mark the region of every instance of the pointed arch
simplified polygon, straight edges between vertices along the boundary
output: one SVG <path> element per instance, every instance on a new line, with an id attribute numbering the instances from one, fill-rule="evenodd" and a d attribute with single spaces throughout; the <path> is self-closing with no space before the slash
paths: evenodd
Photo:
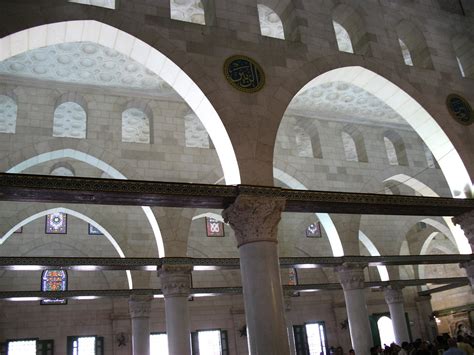
<path id="1" fill-rule="evenodd" d="M 397 165 L 408 166 L 408 158 L 406 152 L 406 148 L 404 142 L 402 138 L 396 131 L 392 130 L 386 130 L 383 135 L 386 149 L 387 156 L 390 164 L 393 165 Z"/>
<path id="2" fill-rule="evenodd" d="M 267 6 L 262 4 L 257 4 L 257 9 L 258 11 L 260 28 L 262 36 L 265 36 L 284 40 L 285 38 L 284 30 L 282 21 L 276 12 Z"/>
<path id="3" fill-rule="evenodd" d="M 269 9 L 273 14 L 271 18 L 269 18 L 271 23 L 275 24 L 278 22 L 276 17 L 278 17 L 279 22 L 281 22 L 282 29 L 281 32 L 284 38 L 278 37 L 277 38 L 293 41 L 299 40 L 298 24 L 296 10 L 293 0 L 258 0 L 257 9 L 260 18 L 260 11 L 259 7 L 262 5 Z"/>
<path id="4" fill-rule="evenodd" d="M 117 252 L 117 253 L 121 258 L 125 258 L 125 255 L 122 250 L 120 246 L 110 233 L 102 226 L 94 220 L 87 216 L 77 211 L 67 208 L 61 207 L 54 208 L 42 211 L 28 217 L 21 221 L 16 224 L 0 238 L 0 246 L 6 242 L 14 233 L 18 229 L 35 220 L 43 217 L 49 214 L 56 213 L 63 213 L 71 215 L 88 223 L 92 225 L 104 234 L 104 235 L 109 241 Z M 129 286 L 130 289 L 133 289 L 133 283 L 131 273 L 128 269 L 126 273 Z"/>
<path id="5" fill-rule="evenodd" d="M 369 37 L 366 28 L 365 22 L 363 18 L 357 10 L 346 4 L 340 4 L 333 10 L 332 15 L 333 24 L 339 49 L 341 51 L 358 54 L 365 55 L 370 53 Z"/>
<path id="6" fill-rule="evenodd" d="M 179 94 L 196 114 L 203 124 L 210 136 L 215 147 L 227 184 L 240 184 L 240 174 L 236 156 L 232 144 L 225 128 L 218 114 L 204 93 L 186 73 L 165 55 L 141 40 L 121 30 L 106 24 L 92 20 L 80 20 L 78 21 L 68 21 L 38 26 L 9 35 L 0 39 L 0 61 L 33 49 L 55 44 L 87 41 L 117 50 L 118 52 L 131 58 L 143 65 L 149 70 L 158 75 Z"/>
<path id="7" fill-rule="evenodd" d="M 408 64 L 408 53 L 413 65 L 421 68 L 434 69 L 431 57 L 430 51 L 423 33 L 415 24 L 408 20 L 404 19 L 397 24 L 396 29 L 396 33 L 397 33 L 401 50 L 405 63 Z"/>
<path id="8" fill-rule="evenodd" d="M 451 40 L 460 71 L 463 77 L 467 77 L 470 78 L 474 77 L 474 43 L 469 37 L 464 34 L 457 34 Z"/>
<path id="9" fill-rule="evenodd" d="M 347 161 L 368 162 L 367 154 L 365 146 L 364 138 L 361 131 L 354 124 L 348 124 L 343 127 L 341 134 L 345 156 Z"/>

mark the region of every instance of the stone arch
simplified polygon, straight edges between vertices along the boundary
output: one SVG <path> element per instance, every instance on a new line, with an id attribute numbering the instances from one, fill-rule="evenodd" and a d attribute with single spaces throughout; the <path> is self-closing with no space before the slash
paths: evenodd
<path id="1" fill-rule="evenodd" d="M 59 162 L 55 164 L 54 164 L 50 170 L 50 175 L 63 176 L 75 176 L 75 170 L 72 165 L 66 162 Z"/>
<path id="2" fill-rule="evenodd" d="M 53 136 L 57 137 L 82 138 L 86 138 L 87 132 L 87 102 L 80 94 L 74 93 L 67 93 L 62 95 L 56 100 L 54 112 L 53 125 Z"/>
<path id="3" fill-rule="evenodd" d="M 282 23 L 283 29 L 284 39 L 294 41 L 299 40 L 298 24 L 296 10 L 295 6 L 292 0 L 259 0 L 257 4 L 263 5 L 274 12 L 278 17 Z"/>
<path id="4" fill-rule="evenodd" d="M 72 149 L 62 149 L 54 151 L 40 154 L 15 165 L 6 171 L 8 173 L 20 173 L 26 169 L 39 164 L 49 161 L 61 158 L 69 158 L 81 161 L 91 165 L 101 170 L 113 178 L 118 179 L 127 179 L 124 175 L 107 163 L 86 153 Z M 159 257 L 165 257 L 165 252 L 162 235 L 157 221 L 150 207 L 143 206 L 142 208 L 148 220 L 153 231 L 157 246 Z"/>
<path id="5" fill-rule="evenodd" d="M 359 230 L 359 240 L 364 246 L 367 249 L 371 256 L 379 256 L 381 255 L 377 248 L 376 247 L 366 234 Z M 389 281 L 389 276 L 388 272 L 387 267 L 383 265 L 378 265 L 377 268 L 381 281 Z"/>
<path id="6" fill-rule="evenodd" d="M 383 182 L 393 181 L 411 188 L 422 196 L 439 197 L 437 193 L 429 187 L 420 181 L 413 177 L 403 174 L 398 174 L 388 178 Z M 448 236 L 452 234 L 458 249 L 461 254 L 471 254 L 471 248 L 469 242 L 465 236 L 461 228 L 457 225 L 455 226 L 449 217 L 443 217 L 443 219 L 449 229 L 451 233 L 445 234 Z M 439 226 L 435 226 L 430 222 L 435 228 L 439 228 Z M 423 222 L 426 223 L 424 219 Z"/>
<path id="7" fill-rule="evenodd" d="M 29 223 L 37 219 L 45 216 L 52 213 L 59 212 L 65 213 L 76 217 L 88 223 L 89 223 L 102 232 L 112 245 L 117 252 L 117 253 L 121 258 L 125 258 L 125 255 L 122 250 L 120 246 L 113 237 L 104 227 L 99 224 L 94 220 L 83 214 L 77 211 L 68 208 L 62 207 L 56 207 L 51 209 L 41 211 L 26 218 L 16 224 L 0 238 L 0 246 L 9 238 L 13 235 L 16 230 Z M 133 289 L 133 283 L 131 273 L 128 269 L 126 272 L 129 286 L 130 289 Z"/>
<path id="8" fill-rule="evenodd" d="M 356 9 L 346 4 L 341 4 L 333 9 L 332 13 L 333 25 L 336 33 L 336 37 L 341 36 L 338 40 L 338 44 L 339 50 L 352 53 L 364 55 L 368 55 L 370 51 L 369 37 L 366 28 L 365 22 L 363 18 Z M 349 46 L 340 42 L 342 36 L 338 34 L 341 30 L 337 26 L 341 26 L 344 31 L 346 31 L 349 38 L 352 51 L 343 49 L 340 48 L 349 48 Z"/>
<path id="9" fill-rule="evenodd" d="M 384 137 L 387 155 L 391 165 L 399 165 L 408 166 L 408 160 L 406 152 L 406 148 L 404 142 L 402 138 L 398 133 L 393 130 L 388 130 L 384 132 Z M 389 151 L 389 147 L 393 147 L 393 151 L 391 154 Z M 387 145 L 387 139 L 391 143 Z"/>
<path id="10" fill-rule="evenodd" d="M 294 77 L 307 78 L 309 73 L 316 71 L 315 76 L 302 87 L 294 84 L 284 84 L 282 89 L 290 96 L 289 100 L 301 93 L 315 86 L 336 81 L 342 81 L 362 88 L 382 101 L 400 115 L 414 130 L 426 144 L 436 159 L 445 177 L 453 196 L 463 198 L 471 194 L 472 184 L 467 170 L 457 150 L 447 135 L 429 112 L 418 103 L 411 95 L 423 99 L 417 91 L 407 83 L 391 74 L 390 78 L 400 84 L 404 89 L 377 73 L 362 66 L 368 64 L 357 56 L 350 56 L 349 61 L 353 62 L 354 66 L 339 67 L 333 68 L 338 64 L 331 64 L 331 58 L 325 58 L 308 64 L 294 73 Z M 444 112 L 448 114 L 445 107 L 433 106 L 433 112 Z M 452 132 L 453 139 L 461 145 L 459 138 Z M 282 118 L 287 105 L 281 108 Z M 447 130 L 453 125 L 446 125 Z"/>
<path id="11" fill-rule="evenodd" d="M 228 134 L 218 114 L 207 97 L 192 79 L 177 65 L 165 55 L 140 39 L 121 30 L 104 23 L 92 20 L 80 20 L 78 21 L 69 21 L 46 24 L 24 30 L 7 36 L 0 39 L 0 61 L 32 49 L 55 44 L 85 41 L 96 43 L 116 50 L 120 53 L 130 57 L 151 71 L 158 75 L 178 93 L 196 114 L 202 122 L 213 142 L 222 167 L 227 184 L 240 184 L 240 174 L 236 156 Z M 190 66 L 189 61 L 181 59 L 182 63 Z"/>
<path id="12" fill-rule="evenodd" d="M 451 40 L 460 70 L 463 76 L 470 78 L 474 77 L 474 44 L 472 40 L 468 36 L 464 34 L 456 34 Z"/>
<path id="13" fill-rule="evenodd" d="M 434 69 L 429 48 L 426 42 L 426 40 L 421 30 L 412 22 L 408 20 L 404 19 L 399 22 L 396 27 L 396 32 L 400 41 L 402 41 L 398 43 L 403 43 L 409 51 L 410 57 L 413 65 L 421 68 Z"/>

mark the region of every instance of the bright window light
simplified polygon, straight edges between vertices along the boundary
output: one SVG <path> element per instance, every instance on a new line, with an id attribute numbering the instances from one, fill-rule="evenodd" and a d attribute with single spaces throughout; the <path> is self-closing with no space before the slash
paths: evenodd
<path id="1" fill-rule="evenodd" d="M 74 347 L 73 355 L 95 355 L 96 353 L 95 349 L 96 347 L 96 338 L 94 337 L 79 337 L 77 340 L 77 347 L 78 348 Z"/>
<path id="2" fill-rule="evenodd" d="M 377 321 L 378 331 L 379 329 L 380 338 L 382 346 L 382 348 L 384 344 L 389 346 L 391 344 L 395 342 L 395 337 L 393 329 L 393 325 L 392 321 L 389 317 L 383 316 Z"/>
<path id="3" fill-rule="evenodd" d="M 322 353 L 326 353 L 324 326 L 320 323 L 313 323 L 311 324 L 307 324 L 305 325 L 310 355 L 319 355 Z"/>
<path id="4" fill-rule="evenodd" d="M 150 354 L 153 355 L 167 355 L 169 354 L 168 345 L 168 341 L 167 334 L 153 334 L 151 335 L 150 336 Z"/>
<path id="5" fill-rule="evenodd" d="M 213 330 L 211 331 L 199 331 L 198 333 L 199 353 L 203 355 L 222 355 L 221 346 L 221 335 L 219 330 Z"/>
<path id="6" fill-rule="evenodd" d="M 8 342 L 8 349 L 7 353 L 10 355 L 36 355 L 36 340 L 29 340 L 25 341 L 14 341 Z"/>

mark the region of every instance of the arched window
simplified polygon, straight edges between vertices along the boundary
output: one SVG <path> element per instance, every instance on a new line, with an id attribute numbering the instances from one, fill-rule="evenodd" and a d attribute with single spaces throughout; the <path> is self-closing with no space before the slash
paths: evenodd
<path id="1" fill-rule="evenodd" d="M 131 107 L 122 112 L 122 142 L 133 143 L 141 143 L 150 144 L 150 118 L 151 112 L 145 113 L 142 109 Z"/>
<path id="2" fill-rule="evenodd" d="M 333 20 L 333 25 L 336 36 L 339 51 L 350 53 L 354 53 L 354 52 L 350 36 L 346 29 L 340 24 L 337 22 Z"/>
<path id="3" fill-rule="evenodd" d="M 298 156 L 303 157 L 313 157 L 313 149 L 311 139 L 307 132 L 302 128 L 298 126 L 293 127 L 295 131 L 296 147 Z"/>
<path id="4" fill-rule="evenodd" d="M 351 135 L 350 135 L 346 132 L 343 131 L 341 134 L 342 136 L 343 146 L 346 160 L 349 161 L 359 161 L 358 155 L 355 142 Z"/>
<path id="5" fill-rule="evenodd" d="M 276 38 L 281 39 L 285 39 L 283 24 L 280 18 L 277 13 L 270 8 L 262 4 L 258 4 L 257 7 L 258 10 L 261 33 L 264 36 Z"/>
<path id="6" fill-rule="evenodd" d="M 472 41 L 466 35 L 462 34 L 458 34 L 452 38 L 452 43 L 458 66 L 461 73 L 463 77 L 474 77 L 474 45 Z"/>
<path id="7" fill-rule="evenodd" d="M 384 344 L 389 346 L 391 344 L 395 342 L 395 336 L 394 334 L 392 321 L 389 317 L 385 316 L 383 316 L 377 321 L 377 325 L 380 336 L 380 337 L 382 348 Z"/>
<path id="8" fill-rule="evenodd" d="M 388 159 L 390 165 L 399 165 L 408 166 L 408 161 L 405 145 L 400 135 L 396 132 L 392 130 L 384 132 L 384 141 L 387 155 Z"/>
<path id="9" fill-rule="evenodd" d="M 68 0 L 69 2 L 87 5 L 91 5 L 106 8 L 112 9 L 116 9 L 116 1 L 114 0 Z"/>
<path id="10" fill-rule="evenodd" d="M 192 148 L 212 148 L 212 143 L 208 134 L 205 128 L 202 123 L 199 119 L 194 113 L 190 113 L 185 116 L 185 146 Z"/>
<path id="11" fill-rule="evenodd" d="M 87 115 L 86 112 L 82 106 L 75 102 L 68 101 L 60 104 L 54 111 L 53 136 L 56 137 L 82 138 L 86 138 Z"/>
<path id="12" fill-rule="evenodd" d="M 64 163 L 58 163 L 53 166 L 51 170 L 50 175 L 59 176 L 75 176 L 74 170 L 70 164 Z"/>
<path id="13" fill-rule="evenodd" d="M 204 7 L 202 0 L 170 0 L 170 15 L 171 19 L 204 25 L 206 24 Z"/>
<path id="14" fill-rule="evenodd" d="M 51 214 L 46 215 L 45 228 L 45 233 L 48 234 L 67 234 L 67 214 L 60 212 L 56 212 Z"/>
<path id="15" fill-rule="evenodd" d="M 398 39 L 402 53 L 403 58 L 406 65 L 411 66 L 413 66 L 413 63 L 410 52 L 408 48 L 404 42 L 400 39 Z"/>
<path id="16" fill-rule="evenodd" d="M 16 129 L 17 109 L 18 111 L 17 105 L 14 99 L 9 96 L 5 95 L 0 95 L 0 133 L 15 133 Z"/>
<path id="17" fill-rule="evenodd" d="M 422 31 L 413 23 L 407 20 L 401 20 L 396 27 L 396 31 L 399 43 L 405 64 L 412 65 L 422 68 L 433 69 L 433 65 L 429 48 Z"/>
<path id="18" fill-rule="evenodd" d="M 297 155 L 301 157 L 306 157 L 323 158 L 320 140 L 317 126 L 314 123 L 314 121 L 306 119 L 296 118 L 295 123 L 294 129 L 296 145 Z"/>
<path id="19" fill-rule="evenodd" d="M 44 270 L 41 277 L 41 291 L 46 292 L 52 292 L 67 291 L 67 283 L 68 281 L 67 276 L 67 272 L 64 270 Z M 41 304 L 45 304 L 49 305 L 54 304 L 66 304 L 68 300 L 59 298 L 54 298 L 50 299 L 45 299 L 41 301 Z"/>
<path id="20" fill-rule="evenodd" d="M 387 155 L 389 162 L 390 165 L 399 165 L 399 164 L 395 148 L 392 142 L 389 138 L 385 137 L 384 136 L 384 141 Z"/>
<path id="21" fill-rule="evenodd" d="M 427 145 L 423 142 L 423 147 L 427 164 L 428 167 L 431 168 L 439 168 L 439 166 L 431 151 L 429 149 Z"/>

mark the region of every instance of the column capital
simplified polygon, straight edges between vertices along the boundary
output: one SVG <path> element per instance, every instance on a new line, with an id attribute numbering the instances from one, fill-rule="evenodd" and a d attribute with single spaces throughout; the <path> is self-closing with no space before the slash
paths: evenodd
<path id="1" fill-rule="evenodd" d="M 154 296 L 150 295 L 131 295 L 129 299 L 129 309 L 131 318 L 147 318 L 150 316 L 151 308 L 151 302 Z"/>
<path id="2" fill-rule="evenodd" d="M 248 243 L 263 241 L 269 241 L 277 243 L 277 227 L 281 217 L 281 213 L 285 206 L 285 200 L 281 198 L 260 197 L 249 195 L 239 195 L 234 202 L 234 203 L 222 212 L 223 217 L 225 222 L 230 224 L 234 231 L 238 243 L 238 247 Z"/>
<path id="3" fill-rule="evenodd" d="M 470 211 L 462 214 L 458 216 L 453 217 L 452 220 L 455 225 L 459 225 L 464 232 L 466 237 L 471 245 L 474 244 L 474 210 Z"/>
<path id="4" fill-rule="evenodd" d="M 429 302 L 431 301 L 432 297 L 431 295 L 417 295 L 419 296 L 415 297 L 415 302 L 424 302 L 428 301 Z"/>
<path id="5" fill-rule="evenodd" d="M 390 287 L 385 289 L 384 291 L 385 299 L 387 304 L 402 303 L 404 302 L 403 292 L 401 287 L 394 286 L 396 287 Z"/>
<path id="6" fill-rule="evenodd" d="M 344 290 L 362 289 L 365 287 L 364 282 L 365 282 L 364 271 L 363 271 L 367 264 L 359 263 L 344 263 L 344 264 L 336 267 L 335 270 L 338 274 L 339 280 Z"/>
<path id="7" fill-rule="evenodd" d="M 194 266 L 190 265 L 167 265 L 165 264 L 157 271 L 161 281 L 161 288 L 164 296 L 167 297 L 188 296 L 190 292 L 191 284 L 191 272 Z"/>

